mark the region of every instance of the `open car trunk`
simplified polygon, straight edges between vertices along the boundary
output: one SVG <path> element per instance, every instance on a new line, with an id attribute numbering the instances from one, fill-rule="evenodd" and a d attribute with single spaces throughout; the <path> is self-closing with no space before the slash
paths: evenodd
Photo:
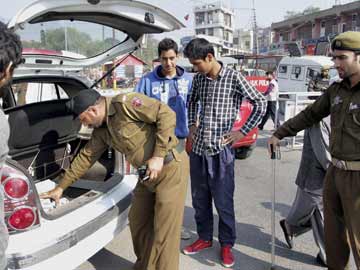
<path id="1" fill-rule="evenodd" d="M 5 112 L 7 114 L 10 127 L 9 150 L 9 155 L 18 168 L 29 175 L 39 194 L 55 187 L 60 177 L 69 166 L 73 159 L 79 151 L 86 143 L 88 138 L 84 139 L 84 136 L 79 136 L 79 132 L 81 125 L 78 119 L 74 119 L 72 115 L 66 108 L 66 102 L 70 99 L 58 99 L 48 101 L 36 102 L 6 109 Z M 112 149 L 108 149 L 86 174 L 71 187 L 65 190 L 61 206 L 55 208 L 55 204 L 49 200 L 40 200 L 43 209 L 42 213 L 44 217 L 55 218 L 75 209 L 88 202 L 96 198 L 119 183 L 124 176 L 120 174 L 119 163 L 115 167 L 116 160 L 121 160 L 121 154 L 115 153 Z"/>

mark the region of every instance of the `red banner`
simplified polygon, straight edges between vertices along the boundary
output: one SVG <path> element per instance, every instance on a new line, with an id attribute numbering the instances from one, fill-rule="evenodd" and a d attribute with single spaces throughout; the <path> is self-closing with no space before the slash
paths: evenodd
<path id="1" fill-rule="evenodd" d="M 269 84 L 269 82 L 266 77 L 260 76 L 247 76 L 246 78 L 250 83 L 253 86 L 259 91 L 262 93 L 264 93 L 266 90 Z"/>

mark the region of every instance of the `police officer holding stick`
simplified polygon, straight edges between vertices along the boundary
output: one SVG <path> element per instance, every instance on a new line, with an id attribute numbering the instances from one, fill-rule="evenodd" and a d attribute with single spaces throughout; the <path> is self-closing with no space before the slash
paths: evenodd
<path id="1" fill-rule="evenodd" d="M 331 163 L 326 173 L 323 192 L 324 202 L 325 247 L 328 269 L 335 270 L 348 269 L 350 250 L 351 246 L 357 268 L 360 269 L 360 32 L 349 31 L 338 35 L 331 43 L 334 64 L 342 81 L 333 83 L 314 103 L 278 128 L 268 142 L 270 150 L 270 145 L 277 146 L 282 138 L 296 135 L 296 133 L 315 124 L 325 117 L 331 114 L 331 126 L 330 143 Z"/>

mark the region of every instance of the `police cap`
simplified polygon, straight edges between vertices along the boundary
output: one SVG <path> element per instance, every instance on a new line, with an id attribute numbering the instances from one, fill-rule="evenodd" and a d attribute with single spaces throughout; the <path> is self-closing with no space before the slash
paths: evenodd
<path id="1" fill-rule="evenodd" d="M 69 112 L 70 112 L 76 117 L 80 115 L 83 112 L 89 107 L 95 104 L 98 99 L 99 99 L 101 95 L 96 91 L 92 89 L 86 89 L 88 90 L 83 90 L 69 100 L 66 105 Z"/>
<path id="2" fill-rule="evenodd" d="M 331 45 L 331 49 L 334 50 L 348 50 L 356 52 L 360 52 L 360 32 L 350 31 L 348 31 L 340 34 L 334 38 Z"/>

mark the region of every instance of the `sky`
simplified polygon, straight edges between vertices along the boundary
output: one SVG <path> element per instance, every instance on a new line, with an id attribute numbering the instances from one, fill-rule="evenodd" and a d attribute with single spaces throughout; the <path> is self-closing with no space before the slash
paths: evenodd
<path id="1" fill-rule="evenodd" d="M 235 28 L 251 28 L 251 24 L 252 14 L 251 9 L 254 1 L 256 13 L 257 23 L 258 27 L 265 27 L 270 26 L 272 22 L 282 21 L 286 11 L 303 11 L 306 7 L 313 6 L 323 9 L 329 8 L 337 2 L 344 4 L 354 1 L 348 0 L 295 0 L 297 1 L 290 0 L 221 0 L 230 5 L 235 11 Z M 178 40 L 180 37 L 193 34 L 194 17 L 193 12 L 193 6 L 216 2 L 216 0 L 142 0 L 143 1 L 158 6 L 172 14 L 185 24 L 186 27 L 170 35 Z M 34 2 L 34 0 L 20 0 L 12 1 L 11 6 L 7 0 L 0 0 L 1 5 L 0 18 L 9 20 L 19 10 L 29 3 Z M 184 16 L 190 14 L 189 20 L 185 21 Z"/>

